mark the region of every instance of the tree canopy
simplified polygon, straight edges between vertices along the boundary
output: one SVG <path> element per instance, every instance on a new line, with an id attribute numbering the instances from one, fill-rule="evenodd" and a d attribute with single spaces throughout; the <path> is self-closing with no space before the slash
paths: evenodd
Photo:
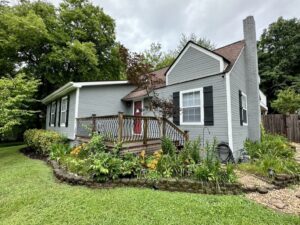
<path id="1" fill-rule="evenodd" d="M 272 100 L 271 106 L 277 111 L 281 113 L 286 114 L 290 113 L 291 114 L 295 113 L 300 110 L 300 94 L 298 93 L 293 89 L 291 88 L 287 88 L 289 89 L 281 90 L 279 91 L 277 95 L 277 99 L 273 101 Z"/>
<path id="2" fill-rule="evenodd" d="M 14 78 L 2 77 L 0 80 L 0 136 L 2 137 L 7 135 L 12 132 L 15 127 L 21 125 L 34 115 L 35 111 L 30 109 L 30 105 L 34 100 L 34 94 L 36 93 L 38 85 L 40 84 L 39 80 L 32 78 L 26 78 L 25 74 L 19 72 Z"/>
<path id="3" fill-rule="evenodd" d="M 115 40 L 115 25 L 114 21 L 111 17 L 104 13 L 100 7 L 94 5 L 87 0 L 65 0 L 57 7 L 45 1 L 22 1 L 17 5 L 0 7 L 0 76 L 4 76 L 9 75 L 13 76 L 18 72 L 24 71 L 29 76 L 42 79 L 42 83 L 40 97 L 44 96 L 54 89 L 69 81 L 118 80 L 120 76 L 123 64 L 120 59 L 119 52 L 119 45 Z"/>
<path id="4" fill-rule="evenodd" d="M 286 20 L 281 17 L 277 21 L 269 25 L 263 32 L 258 43 L 258 55 L 259 71 L 261 78 L 261 86 L 268 98 L 269 102 L 275 99 L 278 91 L 291 87 L 295 89 L 298 93 L 300 90 L 300 20 L 295 18 Z"/>

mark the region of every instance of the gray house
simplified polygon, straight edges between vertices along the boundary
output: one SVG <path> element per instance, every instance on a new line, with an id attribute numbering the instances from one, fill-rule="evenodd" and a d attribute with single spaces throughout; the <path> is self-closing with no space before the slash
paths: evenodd
<path id="1" fill-rule="evenodd" d="M 184 48 L 175 60 L 169 67 L 153 72 L 157 78 L 163 79 L 163 83 L 156 87 L 156 91 L 161 97 L 173 99 L 173 103 L 180 109 L 170 120 L 181 130 L 188 130 L 190 139 L 194 139 L 200 136 L 204 141 L 211 140 L 216 137 L 218 141 L 227 143 L 235 158 L 239 157 L 239 153 L 246 139 L 260 140 L 260 117 L 262 112 L 267 111 L 266 98 L 259 88 L 260 78 L 258 72 L 255 22 L 251 15 L 243 21 L 244 35 L 244 40 L 238 41 L 212 51 L 204 48 L 190 41 Z M 78 118 L 89 117 L 93 114 L 100 116 L 116 115 L 121 110 L 125 115 L 138 117 L 151 116 L 151 112 L 146 110 L 149 99 L 144 90 L 140 90 L 126 81 L 109 81 L 105 82 L 69 82 L 42 100 L 47 106 L 46 129 L 55 130 L 65 135 L 71 140 L 75 140 L 78 127 Z M 143 125 L 135 121 L 129 126 L 132 126 L 131 132 L 137 136 L 143 134 Z M 152 132 L 149 129 L 148 134 Z"/>

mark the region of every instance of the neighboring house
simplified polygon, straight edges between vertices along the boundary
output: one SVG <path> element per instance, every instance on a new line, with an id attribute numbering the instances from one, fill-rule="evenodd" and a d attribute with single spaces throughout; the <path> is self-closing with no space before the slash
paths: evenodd
<path id="1" fill-rule="evenodd" d="M 260 120 L 261 112 L 267 110 L 265 96 L 259 89 L 260 78 L 258 72 L 256 39 L 255 22 L 251 15 L 243 21 L 244 29 L 244 40 L 230 44 L 212 51 L 204 48 L 190 41 L 184 48 L 170 67 L 153 72 L 157 78 L 163 79 L 163 83 L 155 88 L 160 97 L 171 98 L 179 110 L 171 119 L 181 130 L 188 130 L 191 139 L 202 138 L 203 143 L 216 137 L 219 142 L 227 142 L 235 158 L 237 158 L 245 140 L 250 139 L 255 141 L 260 139 Z M 74 140 L 76 133 L 76 118 L 86 117 L 96 114 L 97 116 L 114 115 L 121 111 L 128 115 L 142 116 L 151 115 L 151 112 L 146 110 L 149 99 L 144 90 L 137 89 L 126 81 L 109 81 L 105 82 L 71 82 L 65 85 L 42 100 L 47 106 L 46 129 L 52 129 L 66 135 L 69 139 Z"/>

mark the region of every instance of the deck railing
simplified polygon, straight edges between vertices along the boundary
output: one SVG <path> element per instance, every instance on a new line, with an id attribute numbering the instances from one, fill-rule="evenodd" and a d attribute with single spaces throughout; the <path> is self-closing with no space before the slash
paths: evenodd
<path id="1" fill-rule="evenodd" d="M 167 137 L 171 139 L 178 146 L 183 146 L 184 142 L 188 140 L 188 132 L 180 129 L 174 124 L 166 118 L 162 118 L 160 123 L 156 117 L 146 116 L 137 116 L 125 115 L 121 112 L 117 115 L 104 116 L 100 116 L 92 115 L 91 117 L 77 118 L 77 128 L 76 137 L 89 138 L 93 132 L 100 134 L 104 137 L 105 141 L 112 142 L 136 142 L 140 141 L 144 144 L 147 144 L 148 141 L 161 139 L 163 137 Z"/>

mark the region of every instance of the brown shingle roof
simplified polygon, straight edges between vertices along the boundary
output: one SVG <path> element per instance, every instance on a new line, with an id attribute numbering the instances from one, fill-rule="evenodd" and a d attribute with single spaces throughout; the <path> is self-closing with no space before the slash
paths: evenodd
<path id="1" fill-rule="evenodd" d="M 227 59 L 230 63 L 226 69 L 226 72 L 230 70 L 236 61 L 240 53 L 244 46 L 245 45 L 244 40 L 243 40 L 236 42 L 222 47 L 214 50 L 213 52 L 217 53 Z"/>
<path id="2" fill-rule="evenodd" d="M 229 64 L 226 68 L 224 72 L 228 72 L 232 68 L 245 44 L 243 40 L 236 42 L 211 51 L 223 57 L 228 60 Z M 146 91 L 141 89 L 137 88 L 124 97 L 122 100 L 126 101 L 142 97 L 146 95 Z M 162 80 L 162 82 L 157 85 L 156 88 L 160 88 L 165 86 L 165 74 L 169 68 L 170 67 L 166 67 L 156 71 L 154 71 L 150 74 L 154 74 L 155 77 Z"/>

